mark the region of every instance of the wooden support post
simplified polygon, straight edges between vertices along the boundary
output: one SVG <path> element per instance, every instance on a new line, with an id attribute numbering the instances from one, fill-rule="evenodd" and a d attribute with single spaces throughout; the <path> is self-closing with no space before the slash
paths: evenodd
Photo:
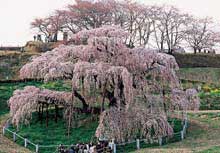
<path id="1" fill-rule="evenodd" d="M 55 121 L 57 124 L 58 118 L 58 107 L 55 103 Z"/>
<path id="2" fill-rule="evenodd" d="M 25 140 L 24 144 L 24 147 L 27 148 L 27 139 L 25 137 L 24 142 Z"/>
<path id="3" fill-rule="evenodd" d="M 48 104 L 46 106 L 46 127 L 48 127 L 48 122 L 49 118 L 48 120 L 49 117 Z"/>
<path id="4" fill-rule="evenodd" d="M 16 134 L 17 133 L 13 132 L 13 140 L 15 143 L 16 139 Z"/>
<path id="5" fill-rule="evenodd" d="M 140 140 L 138 138 L 136 141 L 136 145 L 138 150 L 140 149 Z"/>
<path id="6" fill-rule="evenodd" d="M 41 116 L 41 105 L 39 105 L 38 108 L 38 119 L 40 122 Z"/>
<path id="7" fill-rule="evenodd" d="M 37 143 L 36 148 L 36 153 L 40 152 L 39 151 L 39 145 Z"/>
<path id="8" fill-rule="evenodd" d="M 43 114 L 44 108 L 44 104 L 42 102 L 41 115 L 41 124 L 43 124 Z"/>

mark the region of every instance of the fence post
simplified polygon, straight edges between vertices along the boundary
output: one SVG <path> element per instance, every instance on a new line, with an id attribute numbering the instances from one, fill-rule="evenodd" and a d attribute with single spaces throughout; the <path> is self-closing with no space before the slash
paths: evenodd
<path id="1" fill-rule="evenodd" d="M 162 137 L 159 137 L 158 140 L 159 145 L 162 146 Z"/>
<path id="2" fill-rule="evenodd" d="M 15 143 L 16 139 L 16 132 L 13 132 L 13 140 Z"/>
<path id="3" fill-rule="evenodd" d="M 113 149 L 113 143 L 111 142 L 110 141 L 109 146 L 111 149 L 112 151 Z"/>
<path id="4" fill-rule="evenodd" d="M 37 143 L 36 148 L 36 153 L 40 152 L 39 151 L 39 145 Z"/>
<path id="5" fill-rule="evenodd" d="M 136 143 L 137 149 L 140 149 L 140 140 L 138 139 L 137 138 Z"/>
<path id="6" fill-rule="evenodd" d="M 27 139 L 25 137 L 24 142 L 25 140 L 24 147 L 27 148 Z"/>
<path id="7" fill-rule="evenodd" d="M 7 120 L 5 126 L 7 128 L 8 128 L 10 124 L 9 121 L 10 120 Z"/>
<path id="8" fill-rule="evenodd" d="M 153 144 L 154 143 L 152 138 L 150 138 L 149 142 L 150 140 L 150 144 Z"/>
<path id="9" fill-rule="evenodd" d="M 181 140 L 185 139 L 184 138 L 184 133 L 182 129 L 181 134 Z"/>
<path id="10" fill-rule="evenodd" d="M 116 145 L 114 141 L 114 139 L 112 139 L 112 147 L 113 153 L 116 153 Z"/>
<path id="11" fill-rule="evenodd" d="M 116 153 L 117 148 L 116 150 L 116 145 L 117 144 L 113 143 L 113 153 Z"/>
<path id="12" fill-rule="evenodd" d="M 3 126 L 3 135 L 5 135 L 5 126 Z"/>

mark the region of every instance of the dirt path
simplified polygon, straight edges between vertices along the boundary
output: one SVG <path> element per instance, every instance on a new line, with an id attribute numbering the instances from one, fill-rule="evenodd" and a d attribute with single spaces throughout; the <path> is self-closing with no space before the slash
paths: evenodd
<path id="1" fill-rule="evenodd" d="M 4 116 L 0 116 L 0 153 L 31 153 L 30 151 L 18 145 L 12 141 L 8 139 L 2 135 L 2 128 L 4 124 L 8 117 L 8 115 L 2 115 Z"/>

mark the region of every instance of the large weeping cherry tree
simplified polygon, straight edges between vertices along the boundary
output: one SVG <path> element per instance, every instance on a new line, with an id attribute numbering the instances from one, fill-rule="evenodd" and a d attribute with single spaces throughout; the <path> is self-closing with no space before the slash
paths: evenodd
<path id="1" fill-rule="evenodd" d="M 176 109 L 185 111 L 188 109 L 198 109 L 199 105 L 199 101 L 196 90 L 192 89 L 183 92 L 180 82 L 175 72 L 178 68 L 175 58 L 171 55 L 160 53 L 142 48 L 128 48 L 124 43 L 128 34 L 118 27 L 112 26 L 105 26 L 91 30 L 85 30 L 73 35 L 69 45 L 62 45 L 52 51 L 44 53 L 40 56 L 32 58 L 31 62 L 23 66 L 20 72 L 21 79 L 41 79 L 48 81 L 59 79 L 66 80 L 72 80 L 72 92 L 70 93 L 53 91 L 31 87 L 27 87 L 23 90 L 15 91 L 9 102 L 12 121 L 17 126 L 22 123 L 27 123 L 30 121 L 32 112 L 36 110 L 42 101 L 48 104 L 64 105 L 64 117 L 68 124 L 68 131 L 72 127 L 74 114 L 75 112 L 90 113 L 98 112 L 100 118 L 98 127 L 96 133 L 96 138 L 114 139 L 119 142 L 128 140 L 139 137 L 146 138 L 168 136 L 172 136 L 173 132 L 173 128 L 168 122 L 168 113 Z"/>

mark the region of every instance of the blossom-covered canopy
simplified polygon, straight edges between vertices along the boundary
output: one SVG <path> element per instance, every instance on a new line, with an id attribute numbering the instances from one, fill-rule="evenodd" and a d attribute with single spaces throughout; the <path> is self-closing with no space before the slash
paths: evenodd
<path id="1" fill-rule="evenodd" d="M 96 136 L 109 139 L 114 139 L 118 141 L 124 141 L 141 135 L 142 137 L 149 138 L 156 136 L 163 136 L 172 135 L 173 131 L 167 120 L 167 112 L 171 109 L 170 105 L 180 104 L 183 110 L 187 109 L 189 99 L 197 101 L 196 93 L 189 90 L 185 93 L 193 98 L 188 98 L 185 94 L 178 96 L 178 91 L 183 92 L 175 71 L 179 69 L 174 57 L 170 55 L 161 53 L 143 48 L 128 48 L 123 41 L 128 34 L 118 27 L 112 26 L 103 26 L 103 27 L 91 30 L 84 30 L 72 36 L 71 44 L 67 45 L 62 45 L 37 57 L 33 58 L 30 63 L 24 65 L 20 71 L 20 78 L 27 79 L 33 78 L 42 79 L 46 81 L 58 79 L 72 79 L 72 98 L 66 100 L 68 94 L 52 92 L 46 96 L 52 99 L 59 94 L 59 100 L 75 106 L 76 101 L 81 101 L 83 105 L 83 109 L 87 110 L 91 107 L 93 103 L 98 102 L 102 108 L 101 111 L 99 125 L 96 132 Z M 22 103 L 22 99 L 26 98 L 25 103 L 30 103 L 29 109 L 34 109 L 39 100 L 28 98 L 24 95 L 38 95 L 40 89 L 28 90 L 24 89 L 20 94 L 15 93 L 9 102 L 11 109 L 11 114 L 16 124 L 23 122 L 27 115 L 21 110 L 26 110 L 24 105 L 17 104 Z M 64 113 L 68 115 L 69 121 L 71 121 L 72 113 Z M 108 103 L 108 108 L 103 106 Z M 171 103 L 167 102 L 166 94 L 168 99 Z M 14 109 L 15 105 L 19 107 Z M 69 110 L 74 107 L 68 107 Z"/>

